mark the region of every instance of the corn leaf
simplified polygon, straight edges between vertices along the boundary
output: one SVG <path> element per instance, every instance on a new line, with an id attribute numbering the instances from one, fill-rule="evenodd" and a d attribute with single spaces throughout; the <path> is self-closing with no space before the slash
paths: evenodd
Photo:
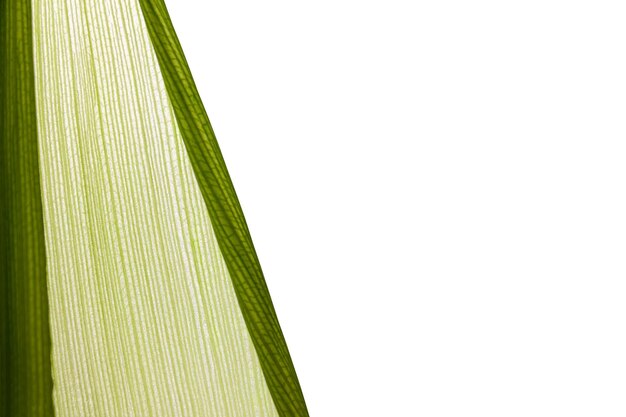
<path id="1" fill-rule="evenodd" d="M 307 416 L 306 406 L 237 197 L 209 122 L 162 0 L 21 0 L 2 2 L 2 169 L 2 252 L 2 327 L 2 415 L 113 416 Z"/>

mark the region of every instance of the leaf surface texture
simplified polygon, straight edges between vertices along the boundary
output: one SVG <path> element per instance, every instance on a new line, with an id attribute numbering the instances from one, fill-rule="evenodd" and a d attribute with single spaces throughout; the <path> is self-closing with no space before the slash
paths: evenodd
<path id="1" fill-rule="evenodd" d="M 32 0 L 32 19 L 36 121 L 43 216 L 46 257 L 52 356 L 53 396 L 56 416 L 307 416 L 302 396 L 240 208 L 209 123 L 190 76 L 173 76 L 171 71 L 188 70 L 177 42 L 162 1 Z"/>

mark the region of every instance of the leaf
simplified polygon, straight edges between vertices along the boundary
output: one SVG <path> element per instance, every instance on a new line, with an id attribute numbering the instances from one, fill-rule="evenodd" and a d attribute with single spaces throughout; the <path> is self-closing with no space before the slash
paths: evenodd
<path id="1" fill-rule="evenodd" d="M 2 391 L 3 415 L 52 415 L 51 393 L 56 416 L 307 416 L 306 407 L 243 214 L 210 125 L 162 1 L 54 0 L 2 1 L 2 156 L 3 237 L 3 309 Z"/>

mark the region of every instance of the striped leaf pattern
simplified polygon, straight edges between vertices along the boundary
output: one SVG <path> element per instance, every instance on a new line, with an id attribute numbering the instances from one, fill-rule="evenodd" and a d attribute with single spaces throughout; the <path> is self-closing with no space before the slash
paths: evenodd
<path id="1" fill-rule="evenodd" d="M 240 206 L 210 123 L 196 88 L 190 71 L 170 20 L 163 0 L 140 0 L 142 8 L 177 120 L 205 201 L 214 224 L 215 231 L 233 282 L 247 326 L 261 360 L 261 365 L 273 398 L 281 416 L 304 416 L 308 415 L 300 386 L 274 310 L 261 268 Z"/>
<path id="2" fill-rule="evenodd" d="M 2 177 L 0 183 L 3 240 L 0 249 L 2 264 L 2 369 L 0 410 L 3 416 L 308 416 L 304 400 L 237 197 L 209 122 L 162 0 L 20 0 L 1 2 L 2 116 Z"/>

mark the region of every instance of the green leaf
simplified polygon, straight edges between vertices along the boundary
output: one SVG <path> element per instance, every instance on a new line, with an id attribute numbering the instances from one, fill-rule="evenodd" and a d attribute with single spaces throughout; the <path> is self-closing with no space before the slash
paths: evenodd
<path id="1" fill-rule="evenodd" d="M 305 403 L 236 194 L 208 119 L 162 0 L 93 0 L 22 0 L 1 2 L 2 66 L 2 179 L 2 268 L 2 410 L 3 415 L 114 416 L 308 416 Z"/>
<path id="2" fill-rule="evenodd" d="M 37 126 L 32 45 L 31 4 L 29 0 L 0 0 L 0 416 L 53 416 L 50 353 L 50 340 L 46 291 L 46 264 L 37 149 Z"/>

